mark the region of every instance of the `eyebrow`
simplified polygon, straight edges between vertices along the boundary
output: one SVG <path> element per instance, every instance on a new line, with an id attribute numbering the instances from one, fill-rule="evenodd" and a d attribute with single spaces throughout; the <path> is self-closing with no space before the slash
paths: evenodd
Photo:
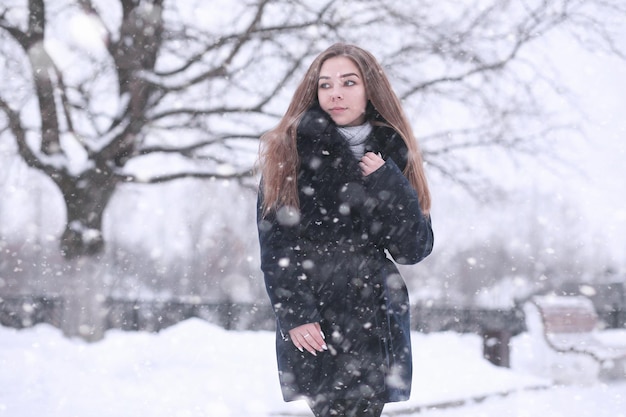
<path id="1" fill-rule="evenodd" d="M 358 74 L 354 73 L 348 73 L 341 75 L 340 78 L 346 78 L 351 76 L 355 76 L 358 78 L 359 78 Z M 326 76 L 320 76 L 319 79 L 329 79 L 332 77 Z"/>

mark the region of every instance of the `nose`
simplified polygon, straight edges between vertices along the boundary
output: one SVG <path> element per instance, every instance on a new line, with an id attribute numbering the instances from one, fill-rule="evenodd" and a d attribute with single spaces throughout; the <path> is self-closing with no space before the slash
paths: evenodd
<path id="1" fill-rule="evenodd" d="M 341 90 L 338 88 L 334 87 L 331 93 L 331 97 L 333 101 L 342 99 L 343 97 Z"/>

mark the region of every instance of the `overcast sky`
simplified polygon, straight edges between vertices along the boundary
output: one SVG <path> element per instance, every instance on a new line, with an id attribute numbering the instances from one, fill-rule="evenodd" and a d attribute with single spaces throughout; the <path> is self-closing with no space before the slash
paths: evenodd
<path id="1" fill-rule="evenodd" d="M 587 180 L 574 181 L 569 184 L 571 191 L 580 194 L 579 200 L 592 225 L 605 232 L 614 251 L 619 254 L 624 269 L 626 258 L 626 73 L 626 62 L 614 57 L 608 57 L 601 54 L 583 53 L 572 45 L 564 44 L 560 52 L 564 57 L 561 63 L 563 77 L 580 98 L 580 106 L 589 115 L 589 120 L 581 120 L 581 125 L 588 133 L 588 142 L 572 148 L 573 154 L 568 156 L 583 169 L 588 176 Z M 622 38 L 626 42 L 626 36 Z"/>
<path id="2" fill-rule="evenodd" d="M 621 270 L 623 275 L 626 271 L 626 61 L 600 53 L 586 50 L 570 38 L 554 36 L 548 41 L 543 40 L 530 51 L 525 51 L 525 58 L 531 60 L 537 65 L 552 65 L 559 81 L 570 89 L 569 94 L 551 98 L 554 102 L 550 107 L 567 112 L 566 117 L 577 122 L 577 126 L 585 135 L 566 132 L 556 142 L 556 154 L 565 164 L 554 161 L 554 172 L 541 166 L 546 160 L 539 157 L 529 159 L 527 164 L 516 166 L 507 161 L 489 161 L 496 171 L 494 175 L 512 191 L 512 204 L 504 205 L 481 206 L 466 195 L 452 191 L 447 183 L 432 182 L 434 200 L 433 219 L 438 238 L 438 249 L 443 250 L 456 246 L 466 246 L 469 240 L 497 235 L 512 239 L 527 239 L 533 217 L 544 217 L 545 226 L 538 232 L 543 234 L 558 233 L 568 234 L 568 221 L 560 214 L 564 207 L 572 207 L 576 216 L 574 236 L 593 257 L 606 251 Z M 564 238 L 556 235 L 553 240 Z M 622 38 L 626 43 L 626 32 Z"/>

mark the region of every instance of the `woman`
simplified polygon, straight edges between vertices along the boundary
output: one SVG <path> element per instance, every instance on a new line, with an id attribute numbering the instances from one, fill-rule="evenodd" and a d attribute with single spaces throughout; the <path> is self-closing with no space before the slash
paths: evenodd
<path id="1" fill-rule="evenodd" d="M 412 375 L 408 296 L 405 284 L 387 253 L 399 264 L 415 264 L 432 251 L 433 237 L 429 216 L 430 196 L 418 147 L 400 103 L 378 62 L 369 52 L 355 46 L 338 43 L 323 51 L 312 63 L 279 124 L 261 138 L 261 182 L 258 207 L 258 227 L 265 284 L 277 319 L 277 358 L 284 401 L 306 398 L 315 416 L 380 416 L 385 403 L 409 399 Z"/>

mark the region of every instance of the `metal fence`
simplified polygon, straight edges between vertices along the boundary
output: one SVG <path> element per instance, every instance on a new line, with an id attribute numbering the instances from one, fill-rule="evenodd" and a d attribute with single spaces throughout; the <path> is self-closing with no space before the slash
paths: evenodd
<path id="1" fill-rule="evenodd" d="M 230 330 L 274 330 L 274 318 L 269 303 L 197 302 L 189 302 L 177 300 L 135 300 L 108 298 L 105 303 L 106 313 L 105 328 L 110 329 L 157 332 L 191 317 L 197 317 Z M 525 323 L 523 311 L 517 308 L 507 309 L 489 309 L 415 305 L 412 309 L 412 326 L 414 330 L 425 332 L 451 331 L 482 334 L 486 332 L 505 330 L 512 336 L 525 331 Z M 15 328 L 26 328 L 41 323 L 47 323 L 59 328 L 62 320 L 63 300 L 58 297 L 34 296 L 13 296 L 0 298 L 0 325 Z M 607 328 L 626 328 L 626 311 L 617 309 L 597 312 Z"/>
<path id="2" fill-rule="evenodd" d="M 135 300 L 108 298 L 105 303 L 105 328 L 132 331 L 145 331 L 156 332 L 189 318 L 196 317 L 230 330 L 273 330 L 275 325 L 274 318 L 270 305 L 265 303 L 199 302 L 188 302 L 177 300 Z M 427 333 L 445 331 L 479 334 L 483 339 L 483 353 L 485 358 L 498 366 L 509 366 L 510 355 L 509 348 L 510 338 L 525 331 L 525 318 L 522 310 L 518 308 L 508 309 L 492 309 L 464 308 L 416 305 L 412 307 L 412 329 Z M 28 328 L 40 323 L 47 323 L 60 328 L 63 317 L 63 299 L 56 297 L 34 296 L 0 297 L 0 325 L 15 328 Z M 610 310 L 597 312 L 607 328 L 626 328 L 626 311 L 614 308 Z"/>
<path id="3" fill-rule="evenodd" d="M 19 329 L 33 326 L 42 323 L 47 323 L 59 328 L 62 320 L 63 301 L 57 297 L 33 296 L 14 296 L 12 297 L 0 297 L 0 325 Z"/>
<path id="4" fill-rule="evenodd" d="M 173 300 L 163 301 L 108 299 L 106 303 L 108 312 L 107 317 L 107 328 L 131 330 L 158 331 L 189 318 L 196 317 L 218 325 L 228 330 L 269 330 L 274 328 L 274 317 L 269 305 L 258 303 L 246 303 L 218 302 L 196 303 Z"/>
<path id="5" fill-rule="evenodd" d="M 229 330 L 268 330 L 274 328 L 274 319 L 270 306 L 252 303 L 246 304 L 223 302 L 192 303 L 175 300 L 131 300 L 108 298 L 105 303 L 105 328 L 135 331 L 145 331 L 156 332 L 192 317 L 200 318 Z M 40 323 L 47 323 L 60 328 L 63 317 L 63 299 L 59 297 L 31 296 L 0 297 L 0 325 L 19 329 L 33 326 Z"/>

